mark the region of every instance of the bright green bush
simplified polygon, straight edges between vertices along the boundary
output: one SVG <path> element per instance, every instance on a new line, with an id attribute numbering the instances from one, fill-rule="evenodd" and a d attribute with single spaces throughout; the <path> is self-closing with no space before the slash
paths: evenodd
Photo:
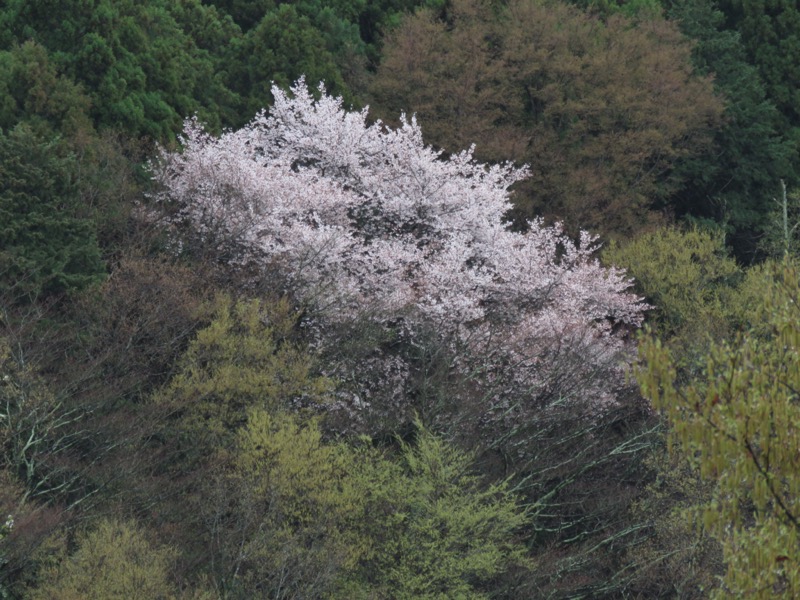
<path id="1" fill-rule="evenodd" d="M 524 566 L 524 549 L 516 536 L 527 520 L 526 511 L 504 483 L 485 485 L 473 472 L 474 458 L 418 425 L 415 443 L 402 443 L 399 458 L 393 462 L 379 461 L 365 490 L 369 497 L 367 530 L 375 552 L 360 571 L 379 598 L 403 600 L 458 598 L 468 599 L 489 598 L 491 594 L 486 584 L 513 565 Z"/>
<path id="2" fill-rule="evenodd" d="M 759 331 L 749 332 L 733 343 L 716 343 L 711 346 L 703 373 L 684 384 L 677 379 L 677 359 L 656 339 L 647 339 L 640 349 L 644 364 L 638 375 L 644 393 L 669 419 L 672 426 L 672 441 L 713 487 L 711 499 L 699 508 L 703 527 L 722 542 L 727 571 L 716 597 L 757 598 L 796 598 L 800 593 L 800 445 L 798 393 L 800 389 L 800 271 L 797 264 L 787 261 L 773 270 L 773 280 L 764 291 L 759 313 L 765 318 Z"/>
<path id="3" fill-rule="evenodd" d="M 170 578 L 170 568 L 176 554 L 173 549 L 151 543 L 144 532 L 136 523 L 103 519 L 92 529 L 78 535 L 75 541 L 76 550 L 68 554 L 66 544 L 62 545 L 60 555 L 51 558 L 50 564 L 41 569 L 38 585 L 32 588 L 25 597 L 30 600 L 143 600 L 189 598 L 212 598 L 208 596 L 181 594 Z"/>
<path id="4" fill-rule="evenodd" d="M 723 234 L 694 228 L 686 230 L 667 228 L 640 235 L 625 245 L 612 242 L 603 252 L 603 262 L 623 268 L 634 278 L 637 289 L 654 307 L 648 322 L 661 334 L 669 337 L 685 333 L 707 331 L 711 333 L 725 328 L 729 299 L 741 275 L 741 270 L 733 259 L 728 256 Z"/>
<path id="5" fill-rule="evenodd" d="M 243 597 L 268 590 L 271 595 L 285 597 L 415 599 L 450 598 L 489 598 L 488 582 L 511 566 L 525 564 L 517 534 L 527 520 L 526 512 L 504 485 L 485 485 L 473 474 L 473 458 L 420 427 L 415 443 L 401 445 L 398 455 L 382 452 L 363 439 L 359 449 L 343 443 L 325 441 L 315 421 L 303 423 L 294 415 L 269 413 L 261 408 L 250 411 L 247 423 L 238 433 L 229 471 L 210 496 L 219 503 L 201 507 L 218 550 L 213 563 L 220 566 L 214 575 L 220 587 Z M 227 523 L 217 517 L 232 514 Z"/>
<path id="6" fill-rule="evenodd" d="M 291 339 L 296 317 L 286 301 L 269 304 L 255 300 L 235 302 L 225 297 L 218 299 L 210 324 L 198 332 L 182 359 L 179 372 L 166 387 L 156 395 L 156 402 L 168 406 L 181 415 L 179 428 L 193 446 L 205 439 L 208 450 L 215 450 L 221 445 L 227 445 L 238 428 L 246 423 L 248 410 L 261 407 L 272 412 L 288 409 L 295 400 L 311 404 L 325 402 L 331 389 L 331 382 L 315 374 L 313 357 Z"/>

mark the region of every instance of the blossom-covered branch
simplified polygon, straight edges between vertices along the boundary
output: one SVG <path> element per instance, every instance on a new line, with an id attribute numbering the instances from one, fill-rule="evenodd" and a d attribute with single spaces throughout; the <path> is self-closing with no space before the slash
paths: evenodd
<path id="1" fill-rule="evenodd" d="M 368 124 L 367 111 L 351 112 L 321 87 L 316 101 L 302 79 L 287 93 L 274 87 L 275 105 L 242 129 L 211 137 L 195 119 L 186 122 L 180 153 L 163 152 L 155 173 L 164 190 L 159 198 L 179 207 L 172 220 L 184 222 L 200 235 L 237 247 L 245 257 L 279 265 L 292 285 L 292 292 L 316 307 L 327 320 L 351 319 L 367 312 L 385 321 L 399 318 L 436 325 L 444 335 L 488 359 L 486 340 L 503 340 L 499 350 L 503 363 L 517 365 L 517 379 L 533 387 L 547 379 L 546 354 L 565 343 L 584 359 L 586 372 L 617 359 L 623 343 L 612 331 L 614 324 L 640 325 L 645 304 L 627 291 L 630 282 L 621 271 L 601 267 L 595 257 L 595 239 L 585 232 L 577 244 L 562 233 L 561 228 L 533 220 L 525 233 L 510 230 L 502 219 L 511 207 L 508 188 L 528 174 L 510 164 L 486 165 L 473 160 L 472 149 L 447 157 L 424 144 L 416 119 L 403 116 L 400 128 L 389 129 L 380 122 Z"/>

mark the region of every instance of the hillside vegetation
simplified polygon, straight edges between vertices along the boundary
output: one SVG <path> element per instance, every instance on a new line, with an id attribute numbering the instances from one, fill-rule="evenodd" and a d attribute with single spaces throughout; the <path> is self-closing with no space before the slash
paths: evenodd
<path id="1" fill-rule="evenodd" d="M 20 599 L 475 599 L 792 598 L 800 597 L 800 367 L 800 154 L 799 10 L 793 2 L 713 0 L 300 0 L 6 0 L 0 10 L 0 597 Z"/>

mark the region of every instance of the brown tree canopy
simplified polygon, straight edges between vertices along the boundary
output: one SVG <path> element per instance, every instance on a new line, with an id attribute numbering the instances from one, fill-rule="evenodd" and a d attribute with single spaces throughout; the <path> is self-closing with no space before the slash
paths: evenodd
<path id="1" fill-rule="evenodd" d="M 486 0 L 452 0 L 443 13 L 421 10 L 409 17 L 387 39 L 384 58 L 372 86 L 373 100 L 380 114 L 416 113 L 429 142 L 453 152 L 475 142 L 480 160 L 513 160 L 531 165 L 532 177 L 520 185 L 517 197 L 519 216 L 527 218 L 538 215 L 563 220 L 568 230 L 587 229 L 606 235 L 625 236 L 669 215 L 669 196 L 678 183 L 674 168 L 680 158 L 708 150 L 712 130 L 721 123 L 722 101 L 714 96 L 710 79 L 693 74 L 690 59 L 692 47 L 673 24 L 655 15 L 634 22 L 617 15 L 604 22 L 562 2 L 542 0 L 510 0 L 502 5 Z"/>

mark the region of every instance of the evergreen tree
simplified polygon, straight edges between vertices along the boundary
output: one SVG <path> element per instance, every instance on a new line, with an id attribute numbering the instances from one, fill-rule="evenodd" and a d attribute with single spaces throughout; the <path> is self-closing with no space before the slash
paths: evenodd
<path id="1" fill-rule="evenodd" d="M 217 14 L 213 7 L 204 7 L 196 0 L 181 3 L 160 1 L 147 3 L 101 0 L 52 2 L 47 0 L 11 0 L 4 9 L 0 27 L 0 37 L 5 49 L 30 39 L 46 47 L 55 64 L 62 72 L 83 85 L 92 102 L 91 115 L 95 123 L 104 127 L 120 128 L 136 136 L 144 135 L 161 140 L 168 139 L 178 131 L 183 117 L 198 111 L 210 123 L 219 126 L 221 109 L 237 101 L 220 79 L 219 55 L 197 45 L 191 35 L 205 22 L 204 34 L 214 29 L 225 29 L 229 38 L 241 33 L 232 23 L 211 25 Z M 193 5 L 194 11 L 186 10 L 185 5 Z M 216 33 L 216 41 L 223 37 Z"/>
<path id="2" fill-rule="evenodd" d="M 0 290 L 18 299 L 33 299 L 40 296 L 80 289 L 103 279 L 105 271 L 92 222 L 81 215 L 80 196 L 74 179 L 75 161 L 56 140 L 46 140 L 23 124 L 6 133 L 0 133 L 0 180 L 4 181 L 0 193 Z"/>
<path id="3" fill-rule="evenodd" d="M 82 87 L 58 71 L 46 49 L 36 42 L 28 41 L 21 45 L 13 45 L 10 49 L 0 51 L 0 128 L 8 131 L 21 122 L 26 122 L 34 129 L 44 134 L 54 132 L 73 134 L 79 130 L 91 130 L 89 115 L 91 102 Z"/>
<path id="4" fill-rule="evenodd" d="M 310 17 L 293 5 L 283 4 L 274 11 L 269 13 L 233 47 L 233 57 L 230 61 L 230 86 L 249 101 L 245 112 L 248 118 L 272 102 L 271 88 L 273 83 L 286 89 L 298 78 L 305 75 L 311 83 L 323 82 L 338 93 L 347 95 L 350 102 L 352 98 L 337 61 L 336 42 L 323 32 Z M 332 22 L 341 24 L 332 13 L 327 12 Z"/>
<path id="5" fill-rule="evenodd" d="M 792 147 L 781 127 L 781 115 L 767 96 L 757 69 L 749 63 L 739 33 L 725 28 L 724 17 L 712 0 L 674 0 L 669 2 L 668 15 L 679 22 L 682 31 L 697 42 L 692 55 L 695 67 L 704 73 L 713 75 L 715 88 L 725 101 L 724 123 L 715 131 L 714 151 L 694 156 L 683 162 L 680 169 L 686 178 L 686 185 L 676 193 L 674 203 L 677 213 L 696 219 L 709 219 L 726 227 L 737 256 L 751 260 L 766 226 L 774 197 L 779 193 L 780 179 L 790 176 Z"/>
<path id="6" fill-rule="evenodd" d="M 794 0 L 719 0 L 719 7 L 725 15 L 727 27 L 740 33 L 750 62 L 756 66 L 763 81 L 769 98 L 777 106 L 784 118 L 782 125 L 792 131 L 791 138 L 798 144 L 800 133 L 796 132 L 800 125 L 800 64 L 797 59 L 800 54 L 800 7 Z"/>

